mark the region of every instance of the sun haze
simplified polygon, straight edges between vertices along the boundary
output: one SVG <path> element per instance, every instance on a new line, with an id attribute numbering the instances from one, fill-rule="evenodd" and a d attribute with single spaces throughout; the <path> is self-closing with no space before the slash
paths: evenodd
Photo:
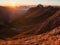
<path id="1" fill-rule="evenodd" d="M 12 6 L 16 6 L 15 3 L 17 4 L 24 5 L 36 5 L 40 4 L 47 5 L 59 5 L 60 7 L 60 0 L 0 0 L 0 5 L 6 6 L 10 6 L 8 5 Z M 12 5 L 10 5 L 11 3 Z M 12 4 L 12 3 L 13 3 L 14 4 Z"/>
<path id="2" fill-rule="evenodd" d="M 17 5 L 13 4 L 11 4 L 12 7 L 13 5 L 13 7 Z"/>
<path id="3" fill-rule="evenodd" d="M 12 7 L 16 7 L 16 4 L 11 4 L 10 6 Z"/>

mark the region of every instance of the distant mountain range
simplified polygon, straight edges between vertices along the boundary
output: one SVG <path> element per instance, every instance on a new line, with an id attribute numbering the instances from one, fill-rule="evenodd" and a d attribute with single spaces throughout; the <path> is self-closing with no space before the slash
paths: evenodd
<path id="1" fill-rule="evenodd" d="M 14 38 L 27 37 L 29 36 L 42 34 L 48 32 L 57 27 L 60 26 L 60 7 L 58 8 L 59 7 L 49 6 L 44 7 L 43 5 L 39 5 L 36 7 L 30 8 L 24 15 L 19 18 L 18 18 L 13 22 L 17 22 L 15 23 L 16 27 L 16 28 L 20 28 L 22 31 L 21 30 L 20 34 L 17 35 L 12 38 Z M 18 26 L 19 24 L 19 27 Z"/>
<path id="2" fill-rule="evenodd" d="M 8 35 L 11 35 L 11 37 L 12 39 L 23 38 L 23 37 L 29 37 L 29 36 L 33 36 L 33 35 L 39 35 L 39 34 L 43 34 L 48 32 L 57 27 L 60 26 L 60 7 L 55 7 L 55 6 L 44 6 L 39 4 L 38 6 L 30 8 L 28 11 L 26 11 L 24 14 L 18 17 L 10 23 L 7 24 L 8 25 L 8 27 L 10 27 L 8 28 L 9 29 L 9 28 L 16 28 L 16 30 L 14 30 L 13 32 L 10 29 L 9 32 L 6 32 L 8 34 L 7 37 L 10 37 Z M 13 36 L 12 33 L 14 33 L 15 35 Z M 14 33 L 17 30 L 17 32 L 16 32 L 17 34 Z M 5 32 L 1 34 L 5 34 Z M 25 10 L 25 7 L 24 7 Z M 1 35 L 4 36 L 4 35 Z M 18 9 L 19 10 L 19 9 Z M 4 31 L 4 30 L 3 31 Z M 6 30 L 7 31 L 7 30 Z M 10 32 L 11 31 L 11 32 Z M 12 32 L 12 33 L 11 33 Z M 9 34 L 8 34 L 9 33 Z"/>

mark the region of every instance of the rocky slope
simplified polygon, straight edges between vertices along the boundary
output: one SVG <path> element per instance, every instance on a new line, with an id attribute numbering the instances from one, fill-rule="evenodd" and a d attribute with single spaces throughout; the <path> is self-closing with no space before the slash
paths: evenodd
<path id="1" fill-rule="evenodd" d="M 0 45 L 60 45 L 60 26 L 57 27 L 53 29 L 52 30 L 52 31 L 39 35 L 35 35 L 33 36 L 20 39 L 13 40 L 9 39 L 4 41 L 5 40 L 0 40 Z"/>

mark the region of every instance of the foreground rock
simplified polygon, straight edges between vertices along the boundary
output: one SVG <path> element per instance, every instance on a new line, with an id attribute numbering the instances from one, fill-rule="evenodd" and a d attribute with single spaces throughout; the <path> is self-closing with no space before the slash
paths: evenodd
<path id="1" fill-rule="evenodd" d="M 51 31 L 40 35 L 35 35 L 33 36 L 20 39 L 12 40 L 0 40 L 0 45 L 60 45 L 60 26 L 55 28 Z"/>

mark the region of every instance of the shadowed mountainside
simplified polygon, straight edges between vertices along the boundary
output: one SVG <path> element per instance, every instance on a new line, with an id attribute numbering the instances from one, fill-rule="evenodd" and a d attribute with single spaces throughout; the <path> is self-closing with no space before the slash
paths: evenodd
<path id="1" fill-rule="evenodd" d="M 5 24 L 4 27 L 2 25 L 3 29 L 4 30 L 0 30 L 0 34 L 1 32 L 0 37 L 0 38 L 4 38 L 2 39 L 6 38 L 6 40 L 0 40 L 0 45 L 60 45 L 60 8 L 55 7 L 53 6 L 49 6 L 45 7 L 41 5 L 39 5 L 36 7 L 30 8 L 25 14 L 16 19 L 10 23 L 6 24 L 9 26 L 5 27 L 7 26 Z M 15 29 L 15 27 L 17 29 L 17 33 Z M 11 26 L 12 28 L 14 30 L 11 30 Z M 8 29 L 6 28 L 8 27 Z M 10 38 L 7 38 L 8 37 Z"/>
<path id="2" fill-rule="evenodd" d="M 39 35 L 40 34 L 46 33 L 52 30 L 52 29 L 54 29 L 55 27 L 60 26 L 60 8 L 54 7 L 54 6 L 47 6 L 45 7 L 43 5 L 38 5 L 39 6 L 33 7 L 28 10 L 25 14 L 19 17 L 18 17 L 14 20 L 12 22 L 9 22 L 9 20 L 6 19 L 11 19 L 9 18 L 9 15 L 11 15 L 12 12 L 9 10 L 12 9 L 12 8 L 9 9 L 9 8 L 6 8 L 6 7 L 0 7 L 0 17 L 2 17 L 2 19 L 0 18 L 1 20 L 0 20 L 0 23 L 3 21 L 3 24 L 0 24 L 0 34 L 1 35 L 0 38 L 3 38 L 3 39 L 8 37 L 8 38 L 16 39 L 16 38 L 28 37 L 28 36 L 32 36 L 32 35 Z M 3 20 L 1 21 L 1 20 Z M 7 21 L 6 21 L 7 20 Z"/>
<path id="3" fill-rule="evenodd" d="M 12 22 L 10 22 L 11 18 L 10 17 L 12 13 L 8 7 L 6 7 L 0 6 L 0 39 L 4 39 L 12 36 L 17 34 L 18 32 L 12 29 L 12 27 L 8 25 Z M 12 9 L 12 8 L 11 7 L 11 9 Z"/>
<path id="4" fill-rule="evenodd" d="M 13 37 L 14 38 L 27 37 L 29 36 L 41 34 L 46 33 L 50 31 L 55 28 L 55 27 L 60 26 L 60 9 L 56 7 L 55 9 L 53 6 L 49 6 L 45 7 L 41 5 L 37 5 L 39 6 L 29 9 L 21 18 L 17 18 L 14 22 L 16 23 L 13 25 L 18 25 L 14 27 L 18 28 L 19 28 L 23 31 L 19 32 L 21 33 Z M 18 23 L 17 24 L 17 22 L 18 22 Z M 18 26 L 19 26 L 20 27 L 18 27 Z M 21 37 L 19 37 L 19 36 L 20 36 Z"/>

